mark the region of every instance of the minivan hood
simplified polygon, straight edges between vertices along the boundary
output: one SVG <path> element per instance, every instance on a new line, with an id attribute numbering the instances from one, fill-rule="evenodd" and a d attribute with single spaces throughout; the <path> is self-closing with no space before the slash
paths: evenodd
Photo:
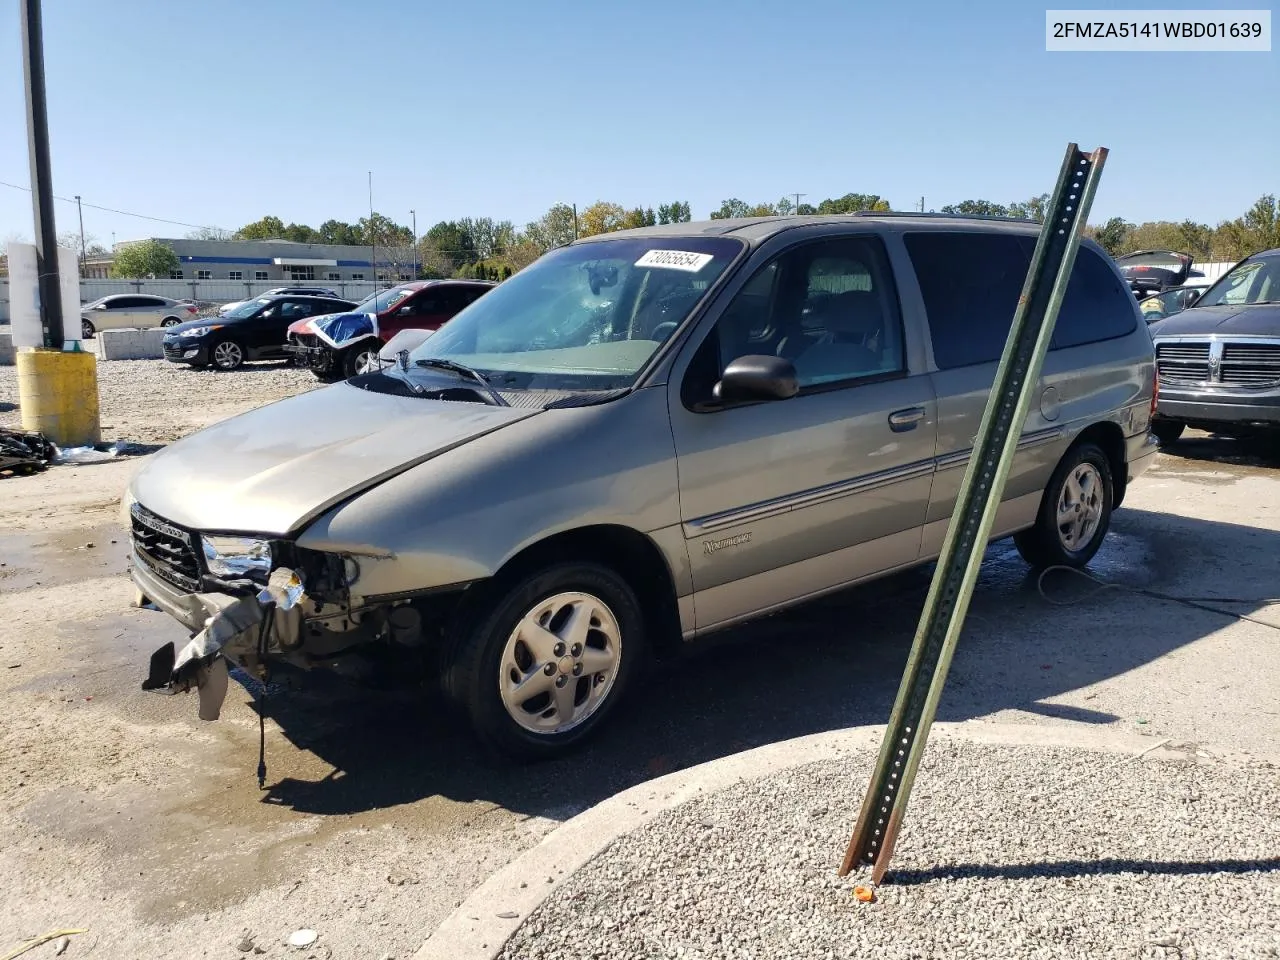
<path id="1" fill-rule="evenodd" d="M 1206 307 L 1193 306 L 1185 310 L 1152 324 L 1149 329 L 1153 338 L 1168 336 L 1206 336 L 1210 335 L 1269 336 L 1280 336 L 1280 305 L 1261 304 L 1257 305 L 1229 305 Z"/>
<path id="2" fill-rule="evenodd" d="M 155 455 L 133 480 L 131 492 L 141 505 L 171 522 L 196 530 L 283 535 L 295 532 L 336 503 L 454 447 L 539 413 L 537 409 L 504 407 L 383 394 L 340 383 L 277 402 L 221 422 L 182 439 Z"/>

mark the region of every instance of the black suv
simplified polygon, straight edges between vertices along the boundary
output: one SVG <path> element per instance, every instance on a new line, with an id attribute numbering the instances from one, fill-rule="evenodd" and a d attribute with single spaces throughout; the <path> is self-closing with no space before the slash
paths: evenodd
<path id="1" fill-rule="evenodd" d="M 1191 307 L 1149 326 L 1156 349 L 1159 396 L 1153 431 L 1164 444 L 1176 441 L 1187 425 L 1227 436 L 1280 432 L 1280 248 L 1249 256 L 1216 282 Z"/>
<path id="2" fill-rule="evenodd" d="M 191 321 L 169 328 L 163 339 L 165 359 L 198 368 L 212 365 L 221 370 L 235 370 L 250 360 L 282 359 L 290 356 L 284 349 L 289 324 L 306 317 L 351 311 L 355 302 L 337 298 L 290 294 L 260 297 L 245 302 L 222 316 Z"/>

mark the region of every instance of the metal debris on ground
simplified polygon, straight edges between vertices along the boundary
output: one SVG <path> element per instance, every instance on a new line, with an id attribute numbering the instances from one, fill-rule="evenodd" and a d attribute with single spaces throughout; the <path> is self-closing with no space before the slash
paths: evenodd
<path id="1" fill-rule="evenodd" d="M 56 452 L 53 462 L 60 464 L 83 464 L 109 461 L 118 457 L 133 455 L 146 452 L 147 448 L 127 441 L 115 441 L 108 443 L 101 443 L 93 445 L 68 448 L 55 448 Z"/>
<path id="2" fill-rule="evenodd" d="M 18 475 L 26 475 L 44 470 L 56 457 L 58 448 L 42 434 L 31 432 L 21 432 L 0 428 L 0 478 Z"/>
<path id="3" fill-rule="evenodd" d="M 291 934 L 288 939 L 288 944 L 296 948 L 303 948 L 312 945 L 318 938 L 318 934 L 315 930 L 307 929 L 300 929 Z"/>

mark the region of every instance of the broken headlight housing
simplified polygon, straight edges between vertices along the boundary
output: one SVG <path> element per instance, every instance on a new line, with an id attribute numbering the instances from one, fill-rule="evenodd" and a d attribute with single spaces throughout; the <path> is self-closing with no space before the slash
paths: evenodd
<path id="1" fill-rule="evenodd" d="M 270 574 L 272 566 L 272 554 L 270 541 L 263 539 L 228 536 L 201 535 L 201 542 L 206 568 L 212 576 L 222 578 L 249 578 L 265 582 Z"/>

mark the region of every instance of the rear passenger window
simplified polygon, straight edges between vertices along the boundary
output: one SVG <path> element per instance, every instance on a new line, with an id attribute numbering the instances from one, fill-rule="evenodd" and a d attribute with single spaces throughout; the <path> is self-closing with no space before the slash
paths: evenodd
<path id="1" fill-rule="evenodd" d="M 904 239 L 923 295 L 937 366 L 946 369 L 997 361 L 1002 353 L 1030 262 L 1030 250 L 1020 242 L 1021 238 L 1013 234 L 929 232 L 905 234 Z"/>
<path id="2" fill-rule="evenodd" d="M 907 234 L 904 239 L 923 294 L 937 366 L 946 369 L 998 361 L 1003 351 L 1034 250 L 1036 237 L 1010 234 L 931 232 Z M 1122 280 L 1096 252 L 1081 246 L 1055 327 L 1051 349 L 1062 349 L 1124 336 L 1136 328 L 1131 295 Z"/>
<path id="3" fill-rule="evenodd" d="M 1137 324 L 1131 291 L 1117 273 L 1093 250 L 1081 246 L 1055 328 L 1052 343 L 1052 349 L 1066 348 L 1125 336 L 1133 332 Z"/>

